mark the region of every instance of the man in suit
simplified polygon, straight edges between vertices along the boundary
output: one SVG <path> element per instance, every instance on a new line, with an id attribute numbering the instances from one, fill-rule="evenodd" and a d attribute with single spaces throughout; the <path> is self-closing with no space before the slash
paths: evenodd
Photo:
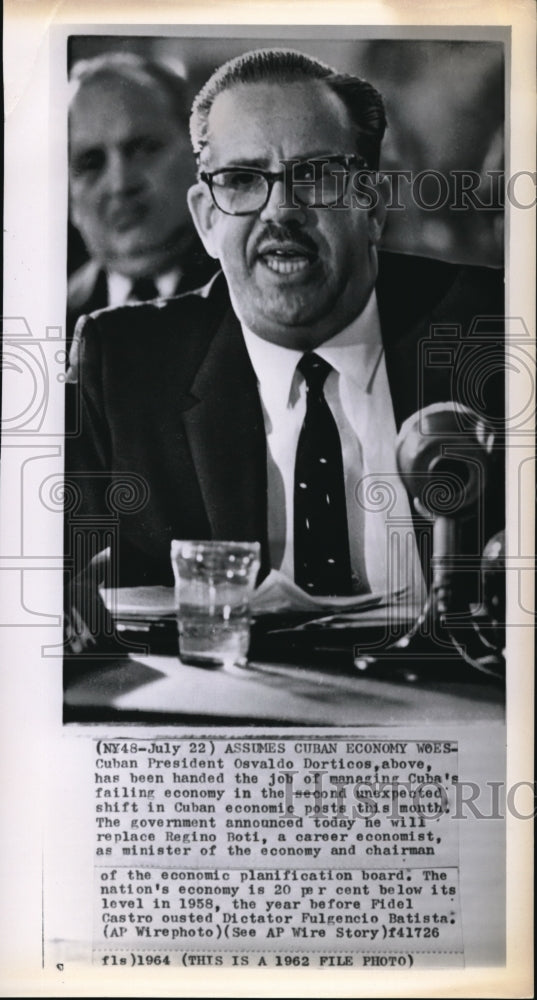
<path id="1" fill-rule="evenodd" d="M 70 469 L 82 477 L 82 517 L 94 520 L 94 550 L 104 543 L 99 531 L 103 516 L 120 527 L 113 549 L 113 580 L 125 584 L 172 583 L 169 550 L 171 538 L 259 539 L 262 547 L 262 575 L 276 567 L 310 593 L 341 594 L 367 592 L 402 582 L 418 590 L 421 579 L 408 498 L 396 472 L 395 437 L 404 419 L 428 403 L 456 398 L 462 390 L 452 345 L 472 336 L 477 316 L 502 316 L 502 280 L 497 272 L 378 252 L 385 212 L 385 182 L 375 173 L 385 126 L 383 102 L 373 87 L 298 53 L 254 51 L 229 62 L 214 74 L 195 100 L 190 129 L 200 173 L 188 196 L 191 213 L 206 250 L 223 269 L 206 287 L 173 300 L 103 312 L 86 320 L 81 331 L 82 436 L 73 445 Z M 389 565 L 386 526 L 388 512 L 399 533 L 406 566 L 396 581 Z M 431 324 L 445 332 L 434 340 L 445 360 L 425 372 L 420 367 L 420 343 L 431 338 Z M 122 510 L 110 498 L 124 483 L 132 487 Z"/>
<path id="2" fill-rule="evenodd" d="M 188 101 L 186 82 L 168 67 L 129 53 L 114 52 L 76 63 L 72 71 L 69 125 L 69 170 L 72 220 L 83 239 L 91 258 L 70 277 L 68 291 L 68 338 L 79 316 L 104 307 L 176 294 L 205 282 L 215 270 L 197 238 L 187 206 L 186 193 L 194 179 L 195 168 L 188 135 Z"/>

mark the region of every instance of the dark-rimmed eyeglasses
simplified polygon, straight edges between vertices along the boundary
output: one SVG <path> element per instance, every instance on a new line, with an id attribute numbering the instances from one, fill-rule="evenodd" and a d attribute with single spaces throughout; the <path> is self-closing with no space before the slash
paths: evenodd
<path id="1" fill-rule="evenodd" d="M 274 184 L 282 180 L 286 197 L 281 207 L 331 208 L 338 205 L 344 199 L 352 167 L 368 171 L 367 161 L 361 157 L 353 154 L 328 156 L 303 160 L 283 160 L 284 170 L 277 172 L 271 172 L 255 167 L 230 167 L 210 172 L 201 171 L 199 177 L 208 187 L 215 205 L 223 213 L 234 216 L 251 214 L 263 210 L 269 201 Z"/>

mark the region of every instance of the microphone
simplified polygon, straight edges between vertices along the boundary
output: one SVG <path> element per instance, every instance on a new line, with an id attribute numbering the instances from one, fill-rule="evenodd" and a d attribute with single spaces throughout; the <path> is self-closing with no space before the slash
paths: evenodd
<path id="1" fill-rule="evenodd" d="M 396 456 L 400 476 L 419 514 L 425 518 L 433 521 L 433 576 L 431 598 L 438 614 L 448 613 L 452 601 L 451 582 L 457 556 L 459 524 L 475 512 L 477 503 L 486 488 L 490 460 L 494 444 L 494 433 L 483 417 L 477 414 L 468 407 L 454 401 L 430 405 L 414 414 L 402 424 L 396 443 Z"/>
<path id="2" fill-rule="evenodd" d="M 419 618 L 410 631 L 382 652 L 371 655 L 364 649 L 355 649 L 355 666 L 362 671 L 374 666 L 399 666 L 407 680 L 417 680 L 420 660 L 428 670 L 447 658 L 451 665 L 464 663 L 493 676 L 501 676 L 504 666 L 501 648 L 492 647 L 486 624 L 473 607 L 469 579 L 475 582 L 482 570 L 480 561 L 465 554 L 460 544 L 461 525 L 478 512 L 478 506 L 486 488 L 495 441 L 494 432 L 484 417 L 465 405 L 448 401 L 430 405 L 412 415 L 402 425 L 396 441 L 396 455 L 399 474 L 419 515 L 432 523 L 432 582 L 428 598 Z M 455 624 L 450 620 L 457 611 L 459 621 Z"/>

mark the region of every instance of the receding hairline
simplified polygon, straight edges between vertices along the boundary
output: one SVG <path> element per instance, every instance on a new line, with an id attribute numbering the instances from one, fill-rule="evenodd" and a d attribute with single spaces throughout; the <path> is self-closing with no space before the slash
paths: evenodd
<path id="1" fill-rule="evenodd" d="M 239 86 L 251 86 L 262 83 L 284 86 L 300 83 L 322 82 L 346 110 L 347 116 L 355 131 L 356 138 L 364 148 L 369 165 L 378 169 L 379 152 L 386 126 L 386 119 L 384 103 L 381 95 L 372 84 L 356 75 L 340 72 L 335 68 L 301 51 L 290 49 L 275 48 L 251 50 L 228 61 L 216 69 L 203 86 L 194 100 L 190 120 L 190 135 L 194 153 L 199 158 L 207 146 L 209 138 L 209 118 L 213 105 L 219 96 Z"/>
<path id="2" fill-rule="evenodd" d="M 70 111 L 74 108 L 80 99 L 84 99 L 86 95 L 91 95 L 95 92 L 106 92 L 110 86 L 115 86 L 128 97 L 132 93 L 136 97 L 136 92 L 142 90 L 148 92 L 152 97 L 161 99 L 172 113 L 172 100 L 170 94 L 159 84 L 155 80 L 136 74 L 128 75 L 112 70 L 105 69 L 80 81 L 73 81 L 73 88 L 70 94 L 69 105 Z M 109 106 L 113 109 L 113 103 Z"/>
<path id="3" fill-rule="evenodd" d="M 159 63 L 128 53 L 111 53 L 88 60 L 79 60 L 72 68 L 69 83 L 69 110 L 71 111 L 79 95 L 90 92 L 92 88 L 101 86 L 108 81 L 117 81 L 119 85 L 123 85 L 127 94 L 129 87 L 139 87 L 162 98 L 165 102 L 171 117 L 188 130 L 190 103 L 187 98 L 187 85 L 184 77 L 163 63 Z"/>
<path id="4" fill-rule="evenodd" d="M 294 88 L 302 88 L 320 85 L 328 101 L 332 103 L 334 108 L 341 112 L 342 123 L 348 126 L 351 131 L 357 133 L 357 128 L 345 103 L 341 98 L 327 83 L 324 79 L 293 78 L 285 80 L 272 79 L 249 81 L 235 81 L 217 94 L 212 102 L 207 115 L 207 130 L 205 134 L 206 142 L 197 155 L 201 161 L 205 155 L 210 154 L 211 142 L 211 118 L 215 112 L 218 104 L 223 98 L 231 97 L 238 92 L 250 92 L 256 89 L 285 87 Z"/>

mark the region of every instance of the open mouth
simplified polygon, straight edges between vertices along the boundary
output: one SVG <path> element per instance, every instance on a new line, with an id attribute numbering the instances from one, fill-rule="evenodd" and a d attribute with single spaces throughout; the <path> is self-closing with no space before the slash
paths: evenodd
<path id="1" fill-rule="evenodd" d="M 280 275 L 293 275 L 304 271 L 310 267 L 316 261 L 316 254 L 299 246 L 291 246 L 287 245 L 279 247 L 272 246 L 262 250 L 259 254 L 259 258 L 266 267 L 273 272 Z"/>

